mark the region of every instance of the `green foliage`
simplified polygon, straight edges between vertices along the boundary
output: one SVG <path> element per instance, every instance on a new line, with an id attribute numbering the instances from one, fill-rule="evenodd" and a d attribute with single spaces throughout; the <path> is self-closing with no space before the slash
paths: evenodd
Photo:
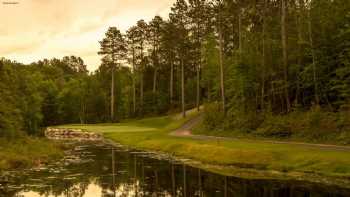
<path id="1" fill-rule="evenodd" d="M 0 149 L 1 147 L 0 156 L 1 160 L 0 161 L 0 172 L 4 170 L 15 169 L 21 169 L 34 166 L 39 165 L 44 162 L 48 162 L 49 160 L 53 160 L 63 156 L 63 148 L 58 144 L 53 142 L 46 139 L 34 138 L 25 137 L 21 137 L 16 139 L 16 141 L 12 140 L 10 141 L 6 139 L 0 138 Z"/>
<path id="2" fill-rule="evenodd" d="M 224 117 L 220 107 L 219 103 L 208 103 L 204 105 L 204 115 L 203 122 L 206 128 L 210 130 L 216 129 L 221 126 L 224 120 Z"/>
<path id="3" fill-rule="evenodd" d="M 4 137 L 13 138 L 23 133 L 31 135 L 41 135 L 42 127 L 64 123 L 81 122 L 83 123 L 88 121 L 95 122 L 103 121 L 102 117 L 99 113 L 101 104 L 101 94 L 100 82 L 95 80 L 96 76 L 87 76 L 86 68 L 81 59 L 73 56 L 69 57 L 65 57 L 61 60 L 56 59 L 40 61 L 29 65 L 24 65 L 1 58 L 0 65 L 0 137 Z M 88 114 L 88 109 L 97 113 Z M 95 89 L 90 89 L 93 85 Z"/>
<path id="4" fill-rule="evenodd" d="M 270 114 L 266 115 L 264 121 L 253 134 L 265 137 L 283 138 L 302 139 L 307 141 L 320 142 L 327 142 L 345 144 L 349 144 L 349 136 L 350 128 L 348 112 L 332 112 L 321 110 L 320 107 L 314 107 L 310 110 L 305 112 L 299 111 L 294 111 L 286 115 L 274 115 Z"/>
<path id="5" fill-rule="evenodd" d="M 60 104 L 59 107 L 58 112 L 62 120 L 64 120 L 70 123 L 79 122 L 83 122 L 83 118 L 81 113 L 83 103 L 83 100 L 85 96 L 84 94 L 85 88 L 82 86 L 86 85 L 81 81 L 76 79 L 72 79 L 66 83 L 58 95 L 58 99 Z"/>
<path id="6" fill-rule="evenodd" d="M 209 34 L 206 39 L 203 45 L 202 46 L 202 53 L 204 65 L 203 64 L 201 83 L 202 87 L 206 87 L 207 89 L 206 94 L 208 101 L 212 101 L 217 99 L 219 94 L 218 95 L 219 89 L 218 83 L 219 77 L 219 69 L 218 71 L 219 65 L 219 51 L 216 47 L 217 44 L 215 38 L 213 34 Z"/>
<path id="7" fill-rule="evenodd" d="M 17 136 L 21 125 L 18 125 L 21 123 L 20 116 L 20 111 L 10 102 L 3 98 L 5 96 L 1 96 L 3 97 L 0 97 L 0 137 L 13 138 Z M 5 91 L 0 89 L 1 93 Z"/>
<path id="8" fill-rule="evenodd" d="M 264 121 L 256 131 L 255 134 L 261 136 L 265 137 L 269 137 L 282 138 L 291 137 L 293 128 L 298 131 L 299 127 L 294 124 L 299 123 L 297 124 L 302 126 L 303 122 L 298 122 L 301 120 L 299 119 L 300 115 L 298 112 L 294 114 L 291 114 L 287 116 L 281 115 L 276 115 L 268 114 L 265 119 Z"/>
<path id="9" fill-rule="evenodd" d="M 230 108 L 226 115 L 224 123 L 224 130 L 228 130 L 231 129 L 235 131 L 239 130 L 241 132 L 249 133 L 255 130 L 259 127 L 263 120 L 263 115 L 255 113 L 254 111 L 249 110 L 245 111 L 238 107 L 239 108 Z"/>
<path id="10" fill-rule="evenodd" d="M 14 74 L 12 69 L 7 61 L 6 62 L 2 59 L 0 62 L 0 80 L 1 78 L 0 85 L 0 137 L 12 138 L 18 135 L 19 131 L 23 124 L 21 117 L 21 110 L 17 107 L 19 107 L 13 98 L 14 93 L 15 90 L 13 86 L 12 80 L 11 80 Z"/>

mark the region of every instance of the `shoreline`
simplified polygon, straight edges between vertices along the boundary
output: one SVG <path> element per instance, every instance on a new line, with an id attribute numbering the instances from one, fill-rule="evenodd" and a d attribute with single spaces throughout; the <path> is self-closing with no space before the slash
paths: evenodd
<path id="1" fill-rule="evenodd" d="M 49 162 L 63 156 L 65 147 L 61 143 L 54 142 L 46 138 L 24 137 L 14 142 L 5 139 L 1 139 L 0 152 L 0 172 L 3 172 L 11 170 L 19 170 L 25 168 L 37 166 L 44 165 Z"/>
<path id="2" fill-rule="evenodd" d="M 189 166 L 201 169 L 210 172 L 225 176 L 254 180 L 264 180 L 297 181 L 321 184 L 343 188 L 350 188 L 350 177 L 329 176 L 321 174 L 313 173 L 305 173 L 293 171 L 288 172 L 284 172 L 273 170 L 265 170 L 253 168 L 243 168 L 238 166 L 230 165 L 215 164 L 205 163 L 201 161 L 188 157 L 185 155 L 180 155 L 174 152 L 172 153 L 153 149 L 134 147 L 136 146 L 124 144 L 112 139 L 107 136 L 103 135 L 102 139 L 97 141 L 113 146 L 118 147 L 122 146 L 128 149 L 133 149 L 138 151 L 142 151 L 152 153 L 160 156 L 161 159 L 168 160 L 171 162 L 179 162 Z M 45 165 L 63 155 L 59 156 L 55 155 L 55 156 L 42 161 L 44 166 Z M 51 139 L 47 139 L 49 143 L 61 144 L 59 140 Z M 18 168 L 1 169 L 0 171 L 5 172 L 16 170 L 20 169 Z M 74 139 L 70 139 L 73 141 L 80 141 L 84 142 L 84 140 Z M 93 142 L 90 140 L 86 140 L 86 142 Z M 61 139 L 65 141 L 68 139 Z M 33 163 L 31 167 L 35 166 Z M 29 167 L 27 164 L 25 168 Z"/>
<path id="3" fill-rule="evenodd" d="M 244 179 L 259 180 L 266 180 L 289 181 L 297 181 L 322 184 L 332 186 L 346 188 L 350 188 L 350 177 L 344 177 L 330 176 L 319 174 L 312 173 L 290 172 L 285 172 L 270 170 L 261 170 L 254 168 L 240 168 L 235 166 L 223 165 L 215 165 L 203 163 L 197 160 L 190 159 L 183 156 L 179 156 L 165 152 L 157 151 L 150 149 L 139 149 L 132 146 L 122 144 L 113 140 L 108 138 L 104 138 L 103 142 L 110 145 L 118 147 L 123 146 L 127 148 L 134 149 L 138 151 L 142 151 L 159 155 L 163 159 L 168 160 L 172 162 L 180 162 L 186 165 L 203 170 L 225 176 L 240 178 Z"/>
<path id="4" fill-rule="evenodd" d="M 350 188 L 350 177 L 342 177 L 330 176 L 319 174 L 311 173 L 289 172 L 285 172 L 269 170 L 260 170 L 253 168 L 240 168 L 235 166 L 223 165 L 215 165 L 203 163 L 199 161 L 187 158 L 183 156 L 179 156 L 166 152 L 158 151 L 150 149 L 139 149 L 129 145 L 124 145 L 118 142 L 108 138 L 104 137 L 103 142 L 110 145 L 118 147 L 123 146 L 127 148 L 134 149 L 138 151 L 142 151 L 159 155 L 162 159 L 169 160 L 172 162 L 180 162 L 190 166 L 221 175 L 233 177 L 246 179 L 263 180 L 270 180 L 293 181 L 298 181 L 305 182 L 316 183 L 339 187 L 346 188 Z"/>
<path id="5" fill-rule="evenodd" d="M 170 133 L 179 128 L 192 118 L 196 116 L 196 113 L 192 113 L 185 120 L 174 116 L 158 117 L 139 120 L 129 120 L 125 122 L 112 124 L 76 125 L 66 125 L 58 126 L 58 128 L 63 128 L 80 129 L 101 134 L 109 141 L 139 150 L 154 152 L 167 155 L 183 161 L 189 165 L 227 176 L 241 176 L 245 178 L 270 178 L 303 180 L 330 185 L 346 186 L 350 185 L 350 161 L 348 152 L 333 150 L 327 150 L 287 144 L 272 144 L 256 141 L 256 142 L 241 140 L 234 141 L 200 140 L 168 135 Z"/>

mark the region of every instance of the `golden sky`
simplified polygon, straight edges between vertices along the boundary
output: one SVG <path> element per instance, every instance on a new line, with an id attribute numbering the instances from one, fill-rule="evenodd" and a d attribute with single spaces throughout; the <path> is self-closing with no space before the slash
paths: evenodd
<path id="1" fill-rule="evenodd" d="M 23 63 L 30 63 L 45 58 L 50 58 L 55 57 L 60 58 L 67 55 L 74 55 L 82 57 L 87 65 L 89 70 L 94 70 L 100 65 L 100 58 L 97 54 L 99 47 L 98 41 L 102 39 L 109 26 L 115 26 L 124 31 L 129 27 L 133 25 L 140 19 L 151 20 L 156 14 L 166 18 L 175 0 L 0 0 L 0 56 Z"/>

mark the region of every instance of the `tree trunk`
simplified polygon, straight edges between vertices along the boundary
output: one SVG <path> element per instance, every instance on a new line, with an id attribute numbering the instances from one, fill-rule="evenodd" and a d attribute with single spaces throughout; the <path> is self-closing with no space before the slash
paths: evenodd
<path id="1" fill-rule="evenodd" d="M 110 108 L 111 112 L 111 121 L 114 122 L 114 66 L 113 64 L 111 75 L 112 76 L 111 83 L 111 104 L 110 102 L 111 110 Z"/>
<path id="2" fill-rule="evenodd" d="M 136 87 L 135 82 L 135 78 L 133 75 L 133 83 L 132 81 L 133 85 L 132 83 L 133 89 L 133 113 L 135 116 L 136 110 Z"/>
<path id="3" fill-rule="evenodd" d="M 174 67 L 172 59 L 171 61 L 171 65 L 170 80 L 170 103 L 172 106 L 173 102 L 173 91 L 174 87 L 173 89 L 174 85 L 173 86 L 174 82 Z"/>
<path id="4" fill-rule="evenodd" d="M 239 24 L 239 59 L 241 62 L 242 50 L 242 24 L 241 13 L 239 13 L 238 18 L 239 22 L 238 20 Z"/>
<path id="5" fill-rule="evenodd" d="M 143 43 L 141 43 L 141 62 L 140 77 L 140 110 L 142 114 L 143 112 L 143 100 L 144 94 L 143 89 L 144 91 L 143 78 L 144 61 L 143 52 Z"/>
<path id="6" fill-rule="evenodd" d="M 261 94 L 261 110 L 263 111 L 265 108 L 265 81 L 266 73 L 265 62 L 266 44 L 265 46 L 266 38 L 266 0 L 264 0 L 263 15 L 262 33 L 262 77 Z"/>
<path id="7" fill-rule="evenodd" d="M 305 10 L 304 9 L 304 0 L 298 0 L 298 2 L 299 8 L 295 7 L 297 8 L 296 17 L 297 32 L 298 38 L 298 54 L 297 63 L 298 65 L 296 75 L 296 88 L 295 105 L 298 105 L 300 101 L 299 102 L 300 92 L 300 84 L 299 75 L 303 59 L 302 60 L 303 50 L 302 44 L 303 40 L 302 31 L 303 33 L 302 22 L 302 14 Z"/>
<path id="8" fill-rule="evenodd" d="M 157 80 L 157 69 L 156 67 L 154 71 L 153 82 L 153 94 L 157 93 L 156 92 Z"/>
<path id="9" fill-rule="evenodd" d="M 242 61 L 243 49 L 243 44 L 242 29 L 242 12 L 239 8 L 238 19 L 238 25 L 239 33 L 238 31 L 239 37 L 239 50 L 238 59 L 238 63 L 239 65 Z M 245 90 L 244 85 L 245 84 L 241 83 L 242 94 L 241 94 L 243 102 L 242 101 L 245 112 L 247 108 L 247 104 L 245 96 Z"/>
<path id="10" fill-rule="evenodd" d="M 197 76 L 197 87 L 196 96 L 197 94 L 196 99 L 196 103 L 197 111 L 200 111 L 200 65 L 198 65 L 197 68 L 196 72 Z"/>
<path id="11" fill-rule="evenodd" d="M 310 46 L 311 50 L 312 60 L 313 72 L 313 76 L 315 100 L 315 104 L 318 105 L 319 105 L 319 98 L 318 89 L 317 76 L 316 59 L 314 51 L 313 44 L 312 29 L 311 14 L 311 10 L 308 11 L 308 16 L 309 20 L 308 21 L 309 39 Z"/>
<path id="12" fill-rule="evenodd" d="M 80 112 L 79 114 L 80 124 L 84 124 L 85 122 L 85 117 L 86 113 L 85 106 L 84 102 L 85 103 L 83 99 L 80 99 Z"/>
<path id="13" fill-rule="evenodd" d="M 271 85 L 271 98 L 270 102 L 271 110 L 273 110 L 273 106 L 275 106 L 276 101 L 275 90 L 274 86 L 274 82 L 272 80 Z"/>
<path id="14" fill-rule="evenodd" d="M 300 16 L 301 12 L 299 9 L 299 14 L 297 14 L 296 19 L 297 28 L 298 40 L 298 51 L 297 66 L 296 79 L 296 92 L 294 105 L 298 105 L 299 101 L 300 87 L 299 76 L 298 76 L 300 72 L 300 67 L 302 63 L 302 58 L 301 60 L 302 52 L 302 48 L 301 44 L 302 40 L 302 36 L 301 31 L 302 31 L 301 24 Z"/>
<path id="15" fill-rule="evenodd" d="M 200 111 L 200 76 L 201 62 L 202 64 L 201 57 L 201 44 L 200 29 L 200 24 L 198 20 L 197 23 L 197 41 L 199 45 L 198 50 L 198 62 L 196 71 L 197 79 L 196 96 L 196 103 L 197 111 Z"/>
<path id="16" fill-rule="evenodd" d="M 220 14 L 222 13 L 219 13 L 220 22 L 219 27 L 219 55 L 220 73 L 220 78 L 221 94 L 222 104 L 222 108 L 224 115 L 226 112 L 225 94 L 224 79 L 224 73 L 223 56 L 223 42 L 221 26 L 221 18 Z"/>
<path id="17" fill-rule="evenodd" d="M 185 118 L 186 116 L 185 101 L 185 86 L 184 79 L 185 81 L 184 72 L 184 61 L 182 56 L 181 59 L 181 95 L 182 111 L 182 117 Z"/>
<path id="18" fill-rule="evenodd" d="M 136 112 L 136 81 L 135 77 L 136 73 L 135 62 L 135 51 L 133 48 L 133 58 L 132 56 L 133 60 L 132 59 L 133 66 L 132 64 L 133 69 L 132 84 L 133 82 L 132 86 L 133 84 L 133 113 L 135 116 Z"/>
<path id="19" fill-rule="evenodd" d="M 153 50 L 155 55 L 154 68 L 155 66 L 154 70 L 153 83 L 153 89 L 152 91 L 154 95 L 156 93 L 157 79 L 158 63 L 158 58 L 157 51 L 158 51 L 156 46 L 154 44 L 154 46 Z"/>
<path id="20" fill-rule="evenodd" d="M 140 109 L 142 113 L 143 111 L 143 99 L 144 95 L 143 88 L 144 90 L 143 86 L 144 88 L 143 81 L 143 71 L 141 71 L 140 76 Z"/>
<path id="21" fill-rule="evenodd" d="M 288 74 L 288 63 L 287 44 L 286 25 L 286 0 L 282 0 L 281 3 L 281 15 L 282 13 L 281 20 L 281 33 L 282 41 L 283 59 L 284 72 L 285 90 L 285 95 L 286 107 L 286 111 L 289 112 L 291 107 L 290 105 L 289 94 Z"/>

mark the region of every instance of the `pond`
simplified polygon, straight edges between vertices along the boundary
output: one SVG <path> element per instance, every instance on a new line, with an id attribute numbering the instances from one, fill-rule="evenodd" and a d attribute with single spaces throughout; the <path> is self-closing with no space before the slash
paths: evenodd
<path id="1" fill-rule="evenodd" d="M 155 154 L 134 151 L 102 143 L 90 143 L 74 143 L 71 149 L 62 160 L 44 167 L 26 170 L 13 177 L 9 183 L 0 185 L 0 196 L 38 197 L 45 196 L 79 197 L 122 196 L 177 196 L 190 197 L 194 196 L 211 197 L 219 196 L 264 197 L 306 197 L 311 196 L 326 197 L 345 197 L 350 196 L 350 190 L 343 188 L 296 181 L 260 180 L 251 180 L 233 177 L 228 177 L 208 172 L 179 163 L 160 158 Z"/>

